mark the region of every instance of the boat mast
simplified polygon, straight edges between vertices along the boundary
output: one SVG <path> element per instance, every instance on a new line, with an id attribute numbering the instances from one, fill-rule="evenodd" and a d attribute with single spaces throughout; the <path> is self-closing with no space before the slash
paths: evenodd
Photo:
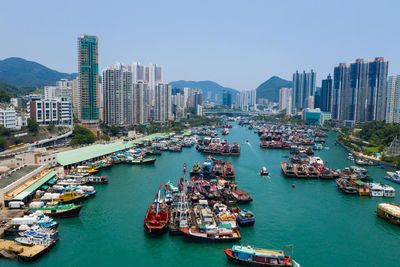
<path id="1" fill-rule="evenodd" d="M 158 214 L 160 199 L 160 191 L 162 184 L 160 183 L 159 189 L 157 194 L 156 197 L 156 217 Z"/>

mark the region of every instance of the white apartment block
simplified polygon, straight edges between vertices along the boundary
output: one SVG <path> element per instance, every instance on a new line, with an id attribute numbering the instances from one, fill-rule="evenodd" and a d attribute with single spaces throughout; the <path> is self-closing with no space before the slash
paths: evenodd
<path id="1" fill-rule="evenodd" d="M 16 130 L 20 129 L 17 125 L 17 115 L 15 109 L 16 108 L 9 106 L 11 107 L 3 108 L 5 109 L 0 108 L 0 125 L 5 126 L 3 127 Z"/>

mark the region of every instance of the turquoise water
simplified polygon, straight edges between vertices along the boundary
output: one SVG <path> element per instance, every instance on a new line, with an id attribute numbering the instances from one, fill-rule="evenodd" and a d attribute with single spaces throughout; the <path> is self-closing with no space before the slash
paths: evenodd
<path id="1" fill-rule="evenodd" d="M 377 203 L 384 201 L 400 204 L 400 186 L 390 183 L 397 191 L 396 199 L 373 198 L 345 195 L 338 191 L 335 181 L 285 179 L 281 174 L 280 163 L 289 151 L 277 150 L 259 150 L 259 136 L 248 129 L 235 125 L 230 134 L 226 137 L 230 142 L 238 141 L 242 149 L 242 154 L 238 157 L 226 157 L 234 166 L 239 187 L 250 193 L 254 201 L 246 206 L 256 214 L 256 226 L 241 229 L 242 240 L 238 243 L 260 247 L 281 249 L 285 245 L 294 244 L 294 258 L 303 266 L 400 266 L 400 227 L 391 224 L 377 217 L 375 213 Z M 61 239 L 51 251 L 33 264 L 27 264 L 0 259 L 0 265 L 65 266 L 186 266 L 231 266 L 221 249 L 232 244 L 206 244 L 185 242 L 182 237 L 165 235 L 155 238 L 147 236 L 143 229 L 143 221 L 148 206 L 155 195 L 159 185 L 170 180 L 176 183 L 182 172 L 184 162 L 188 163 L 188 169 L 197 160 L 201 161 L 205 158 L 193 148 L 184 148 L 181 153 L 164 152 L 153 166 L 120 165 L 101 172 L 109 178 L 109 184 L 96 186 L 97 195 L 85 203 L 79 218 L 62 219 L 59 228 Z M 334 146 L 334 137 L 332 132 L 326 145 L 331 149 L 316 153 L 334 168 L 341 168 L 352 165 L 346 158 L 347 152 L 339 146 Z M 368 167 L 369 174 L 377 181 L 383 181 L 384 170 L 374 167 Z M 257 174 L 262 166 L 266 166 L 270 172 L 270 179 Z"/>

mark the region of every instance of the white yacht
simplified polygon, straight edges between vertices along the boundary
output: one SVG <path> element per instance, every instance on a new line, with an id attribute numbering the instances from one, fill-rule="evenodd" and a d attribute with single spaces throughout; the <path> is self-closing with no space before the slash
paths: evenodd
<path id="1" fill-rule="evenodd" d="M 383 188 L 380 184 L 374 183 L 370 183 L 368 184 L 370 187 L 370 193 L 372 197 L 383 197 L 384 195 L 384 186 Z"/>
<path id="2" fill-rule="evenodd" d="M 395 197 L 395 189 L 392 187 L 388 185 L 382 185 L 384 192 L 383 190 L 384 197 Z"/>

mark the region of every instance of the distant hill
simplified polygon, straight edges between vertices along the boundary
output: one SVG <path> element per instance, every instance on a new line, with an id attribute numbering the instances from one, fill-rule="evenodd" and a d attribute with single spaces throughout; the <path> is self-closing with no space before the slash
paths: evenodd
<path id="1" fill-rule="evenodd" d="M 221 85 L 212 81 L 189 81 L 179 80 L 181 81 L 176 81 L 168 83 L 173 87 L 178 88 L 182 88 L 186 87 L 191 88 L 198 88 L 202 89 L 203 95 L 203 100 L 211 101 L 216 103 L 218 104 L 222 104 L 222 99 L 223 91 L 226 90 L 232 93 L 232 101 L 234 101 L 235 97 L 239 92 L 240 91 L 230 88 L 221 86 Z"/>
<path id="2" fill-rule="evenodd" d="M 0 80 L 7 83 L 18 87 L 25 86 L 36 87 L 40 87 L 48 85 L 55 85 L 56 81 L 65 78 L 70 80 L 75 78 L 78 74 L 73 74 L 61 73 L 46 67 L 38 63 L 32 61 L 28 61 L 24 59 L 15 57 L 11 57 L 0 61 Z"/>
<path id="3" fill-rule="evenodd" d="M 5 82 L 0 81 L 0 90 L 1 100 L 0 102 L 9 102 L 9 98 L 19 96 L 26 95 L 36 90 L 36 87 L 17 87 L 9 84 Z"/>
<path id="4" fill-rule="evenodd" d="M 269 101 L 278 102 L 279 100 L 279 89 L 285 87 L 291 88 L 292 86 L 292 82 L 281 78 L 276 76 L 274 76 L 269 79 L 260 85 L 256 88 L 257 95 L 257 99 L 261 98 L 265 98 L 269 100 Z"/>

